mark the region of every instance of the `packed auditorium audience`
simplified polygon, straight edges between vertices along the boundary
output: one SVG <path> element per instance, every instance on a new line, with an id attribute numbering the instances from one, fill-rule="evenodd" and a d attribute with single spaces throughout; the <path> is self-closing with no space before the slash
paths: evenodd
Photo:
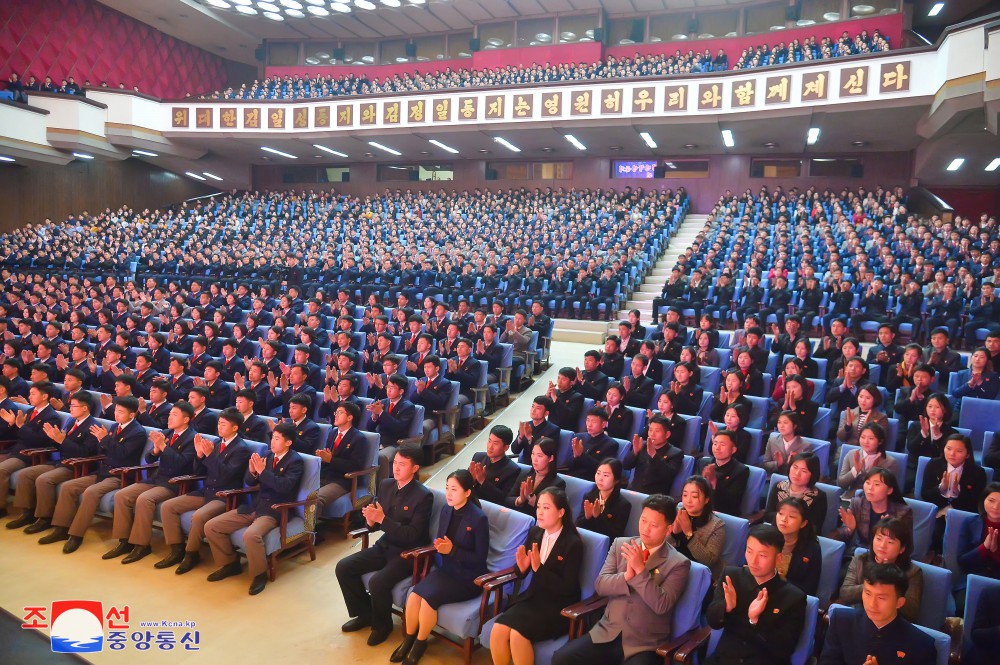
<path id="1" fill-rule="evenodd" d="M 683 251 L 650 312 L 631 311 L 604 344 L 555 374 L 516 431 L 497 425 L 467 469 L 450 475 L 440 501 L 417 480 L 420 466 L 433 462 L 443 424 L 430 418 L 449 393 L 480 405 L 475 389 L 512 392 L 516 357 L 526 384 L 541 366 L 524 341 L 551 336 L 553 315 L 615 315 L 622 300 L 552 298 L 558 280 L 643 278 L 687 209 L 685 192 L 395 192 L 358 200 L 325 193 L 238 193 L 162 212 L 121 209 L 18 229 L 3 237 L 0 404 L 1 486 L 18 473 L 8 527 L 48 533 L 40 542 L 78 549 L 103 494 L 123 488 L 114 467 L 159 462 L 159 470 L 115 494 L 113 535 L 119 542 L 104 556 L 134 563 L 149 555 L 153 505 L 195 512 L 188 540 L 164 517 L 170 553 L 155 565 L 185 574 L 198 565 L 201 533 L 210 541 L 217 581 L 243 572 L 229 535 L 241 527 L 254 595 L 268 584 L 262 537 L 279 522 L 269 505 L 294 500 L 305 457 L 323 461 L 324 506 L 345 494 L 344 479 L 369 463 L 357 455 L 362 430 L 381 436 L 378 500 L 361 510 L 358 535 L 382 537 L 336 565 L 349 613 L 345 633 L 368 628 L 371 646 L 391 637 L 392 585 L 414 573 L 405 556 L 437 556 L 441 567 L 418 584 L 403 610 L 409 617 L 393 662 L 418 662 L 442 608 L 517 582 L 517 588 L 482 635 L 495 663 L 529 662 L 534 648 L 569 631 L 586 588 L 608 600 L 602 619 L 556 651 L 552 661 L 654 662 L 683 616 L 721 631 L 711 663 L 789 662 L 806 625 L 807 607 L 832 608 L 820 663 L 852 663 L 920 647 L 919 662 L 935 662 L 921 628 L 953 630 L 943 617 L 962 613 L 966 573 L 1000 578 L 1000 437 L 994 435 L 1000 364 L 1000 307 L 990 286 L 1000 277 L 997 219 L 916 217 L 902 188 L 776 189 L 722 194 L 692 246 Z M 233 510 L 206 493 L 190 501 L 168 479 L 207 468 L 206 489 L 260 485 L 260 498 Z M 511 568 L 488 568 L 491 505 L 532 522 L 508 547 Z M 91 474 L 77 477 L 36 450 L 70 444 L 73 456 L 105 455 Z M 245 455 L 224 474 L 224 452 L 268 437 L 271 453 Z M 434 505 L 441 515 L 435 539 L 428 526 Z M 690 653 L 702 637 L 670 647 Z M 585 551 L 604 566 L 584 567 Z M 968 416 L 974 404 L 993 416 Z M 545 290 L 524 285 L 548 278 Z"/>
<path id="2" fill-rule="evenodd" d="M 773 66 L 796 62 L 828 59 L 890 50 L 888 40 L 875 29 L 871 35 L 863 31 L 852 38 L 846 30 L 837 40 L 826 37 L 765 44 L 746 49 L 732 62 L 723 48 L 714 55 L 707 49 L 700 53 L 690 49 L 685 53 L 678 49 L 672 54 L 636 54 L 630 57 L 610 57 L 591 63 L 535 63 L 523 66 L 509 65 L 495 69 L 446 68 L 432 72 L 406 72 L 381 79 L 355 73 L 342 76 L 331 75 L 270 77 L 203 95 L 207 99 L 308 99 L 385 93 L 429 91 L 468 87 L 536 84 L 560 81 L 657 77 Z"/>
<path id="3" fill-rule="evenodd" d="M 24 79 L 16 72 L 11 72 L 0 93 L 0 100 L 5 99 L 18 102 L 27 103 L 27 97 L 33 92 L 46 92 L 85 96 L 87 89 L 93 87 L 90 80 L 85 80 L 82 86 L 76 82 L 74 76 L 68 75 L 57 84 L 53 77 L 48 75 L 41 80 L 30 74 Z M 124 83 L 120 83 L 117 89 L 139 92 L 138 86 L 127 87 Z M 112 87 L 105 81 L 101 81 L 98 87 L 103 88 Z"/>

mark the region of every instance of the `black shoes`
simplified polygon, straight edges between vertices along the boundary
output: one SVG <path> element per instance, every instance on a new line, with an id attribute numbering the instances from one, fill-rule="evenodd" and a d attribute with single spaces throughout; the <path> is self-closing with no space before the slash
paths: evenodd
<path id="1" fill-rule="evenodd" d="M 348 633 L 349 632 L 354 632 L 370 626 L 371 624 L 370 618 L 365 616 L 360 616 L 358 617 L 352 618 L 342 625 L 342 632 Z"/>
<path id="2" fill-rule="evenodd" d="M 46 518 L 40 518 L 30 525 L 24 530 L 24 533 L 29 534 L 36 534 L 51 528 L 51 521 Z"/>
<path id="3" fill-rule="evenodd" d="M 405 634 L 404 632 L 403 640 L 401 644 L 394 650 L 389 659 L 391 663 L 400 663 L 404 661 L 410 652 L 410 650 L 416 640 L 416 634 Z"/>
<path id="4" fill-rule="evenodd" d="M 176 544 L 171 546 L 170 552 L 167 557 L 155 563 L 154 568 L 159 569 L 163 569 L 175 566 L 183 561 L 185 557 L 184 544 Z"/>
<path id="5" fill-rule="evenodd" d="M 69 539 L 70 538 L 67 527 L 55 527 L 53 532 L 39 539 L 39 544 L 45 545 Z"/>
<path id="6" fill-rule="evenodd" d="M 254 577 L 249 589 L 249 595 L 256 595 L 263 591 L 266 585 L 268 577 L 266 573 L 262 573 Z"/>
<path id="7" fill-rule="evenodd" d="M 131 552 L 133 548 L 129 543 L 127 539 L 120 539 L 118 544 L 116 547 L 102 555 L 102 559 L 107 560 L 113 559 L 122 556 Z"/>
<path id="8" fill-rule="evenodd" d="M 376 646 L 384 642 L 391 634 L 391 629 L 375 629 L 373 628 L 367 640 L 367 644 L 370 646 Z"/>
<path id="9" fill-rule="evenodd" d="M 10 521 L 5 525 L 7 529 L 19 529 L 29 525 L 35 521 L 30 510 L 25 510 L 20 517 Z"/>
<path id="10" fill-rule="evenodd" d="M 212 582 L 217 582 L 229 577 L 241 574 L 242 570 L 241 563 L 237 560 L 218 569 L 212 573 L 207 577 L 207 581 Z"/>
<path id="11" fill-rule="evenodd" d="M 196 552 L 186 552 L 181 563 L 175 571 L 176 574 L 180 575 L 189 572 L 200 563 L 200 553 Z"/>
<path id="12" fill-rule="evenodd" d="M 68 539 L 63 548 L 63 554 L 70 554 L 74 552 L 79 548 L 83 541 L 82 537 L 72 536 L 68 536 Z"/>
<path id="13" fill-rule="evenodd" d="M 125 559 L 122 560 L 122 564 L 129 564 L 137 562 L 152 553 L 152 549 L 151 546 L 144 546 L 136 545 Z"/>
<path id="14" fill-rule="evenodd" d="M 428 640 L 417 640 L 404 660 L 402 665 L 416 665 L 426 651 L 428 644 Z"/>

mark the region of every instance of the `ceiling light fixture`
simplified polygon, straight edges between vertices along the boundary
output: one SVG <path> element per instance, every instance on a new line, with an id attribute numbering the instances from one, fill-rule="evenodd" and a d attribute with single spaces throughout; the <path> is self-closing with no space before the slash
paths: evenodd
<path id="1" fill-rule="evenodd" d="M 303 7 L 302 3 L 297 0 L 279 0 L 280 4 L 289 9 L 296 10 L 301 10 Z"/>
<path id="2" fill-rule="evenodd" d="M 963 165 L 966 159 L 958 157 L 952 160 L 945 170 L 949 171 L 958 171 Z"/>
<path id="3" fill-rule="evenodd" d="M 731 148 L 735 146 L 734 136 L 731 130 L 726 129 L 721 131 L 724 144 L 726 147 Z"/>
<path id="4" fill-rule="evenodd" d="M 369 0 L 355 0 L 354 2 L 355 6 L 361 9 L 368 10 L 373 10 L 377 7 L 374 3 Z"/>
<path id="5" fill-rule="evenodd" d="M 133 149 L 133 154 L 145 156 L 150 157 L 157 157 L 160 156 L 156 153 L 148 151 L 137 149 Z"/>
<path id="6" fill-rule="evenodd" d="M 651 136 L 649 132 L 641 132 L 640 136 L 648 147 L 652 149 L 656 149 L 658 147 L 657 144 Z"/>
<path id="7" fill-rule="evenodd" d="M 250 15 L 257 15 L 257 10 L 252 7 L 246 6 L 238 6 L 234 9 L 243 14 Z"/>
<path id="8" fill-rule="evenodd" d="M 944 8 L 945 4 L 944 2 L 936 2 L 931 8 L 928 13 L 928 17 L 934 17 L 938 15 Z"/>
<path id="9" fill-rule="evenodd" d="M 0 156 L 0 162 L 14 162 L 17 161 L 13 158 L 6 156 Z"/>
<path id="10" fill-rule="evenodd" d="M 223 178 L 220 177 L 212 173 L 208 172 L 203 172 L 203 175 L 214 180 L 219 181 L 223 181 Z"/>
<path id="11" fill-rule="evenodd" d="M 430 139 L 428 142 L 452 154 L 459 154 L 459 150 L 445 144 L 435 139 Z"/>
<path id="12" fill-rule="evenodd" d="M 344 158 L 348 158 L 348 155 L 344 153 L 338 151 L 319 144 L 313 144 L 313 148 L 314 147 L 320 150 L 339 157 Z"/>
<path id="13" fill-rule="evenodd" d="M 343 13 L 349 13 L 352 11 L 350 6 L 344 2 L 332 2 L 330 6 L 334 10 Z"/>
<path id="14" fill-rule="evenodd" d="M 260 150 L 281 156 L 291 159 L 297 159 L 298 157 L 294 155 L 266 146 L 262 146 Z"/>
<path id="15" fill-rule="evenodd" d="M 318 16 L 329 16 L 330 12 L 326 8 L 322 7 L 312 6 L 307 7 L 307 11 L 311 14 Z"/>
<path id="16" fill-rule="evenodd" d="M 816 127 L 812 127 L 808 130 L 807 137 L 807 144 L 814 145 L 818 140 L 820 133 L 820 128 Z"/>
<path id="17" fill-rule="evenodd" d="M 201 181 L 206 181 L 206 178 L 196 173 L 195 173 L 188 171 L 184 174 L 194 179 Z"/>
<path id="18" fill-rule="evenodd" d="M 403 154 L 399 151 L 374 141 L 369 141 L 368 144 L 375 148 L 379 149 L 396 156 L 400 156 Z"/>
<path id="19" fill-rule="evenodd" d="M 401 0 L 381 0 L 381 3 L 386 6 L 394 8 L 397 8 L 401 6 Z"/>
<path id="20" fill-rule="evenodd" d="M 586 146 L 581 142 L 573 135 L 565 135 L 566 140 L 572 144 L 577 149 L 582 151 L 586 150 Z"/>
<path id="21" fill-rule="evenodd" d="M 985 167 L 985 171 L 992 172 L 997 170 L 997 168 L 1000 168 L 1000 157 L 994 159 Z"/>
<path id="22" fill-rule="evenodd" d="M 281 15 L 274 12 L 264 12 L 264 16 L 269 19 L 275 21 L 279 22 L 284 21 L 284 17 Z"/>
<path id="23" fill-rule="evenodd" d="M 72 155 L 75 157 L 86 160 L 91 160 L 95 159 L 93 155 L 88 154 L 84 153 L 73 152 Z"/>
<path id="24" fill-rule="evenodd" d="M 224 0 L 206 0 L 207 4 L 214 7 L 224 9 L 230 9 L 231 5 Z"/>
<path id="25" fill-rule="evenodd" d="M 511 143 L 505 139 L 498 136 L 499 137 L 494 137 L 494 141 L 514 152 L 521 152 L 521 149 Z"/>

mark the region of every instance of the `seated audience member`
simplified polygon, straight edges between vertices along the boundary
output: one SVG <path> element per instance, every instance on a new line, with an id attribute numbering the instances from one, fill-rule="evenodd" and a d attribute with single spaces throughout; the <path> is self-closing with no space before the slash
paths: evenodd
<path id="1" fill-rule="evenodd" d="M 385 641 L 392 633 L 392 589 L 398 582 L 412 575 L 412 563 L 401 556 L 403 552 L 426 545 L 430 542 L 429 526 L 433 504 L 433 494 L 416 479 L 423 453 L 419 446 L 407 445 L 399 448 L 393 459 L 392 468 L 393 477 L 381 481 L 375 500 L 361 510 L 368 529 L 373 532 L 380 530 L 385 533 L 373 545 L 341 559 L 336 566 L 336 573 L 350 618 L 342 627 L 342 632 L 352 632 L 371 627 L 367 643 L 373 647 Z M 366 591 L 362 576 L 374 571 Z"/>
<path id="2" fill-rule="evenodd" d="M 671 546 L 668 537 L 677 513 L 676 502 L 668 496 L 652 495 L 643 502 L 638 539 L 615 537 L 595 584 L 595 594 L 608 598 L 608 604 L 600 620 L 589 632 L 561 647 L 553 656 L 553 665 L 574 665 L 580 662 L 639 665 L 663 662 L 655 651 L 658 646 L 671 638 L 672 614 L 685 588 L 691 564 Z"/>
<path id="3" fill-rule="evenodd" d="M 378 475 L 379 483 L 390 476 L 392 469 L 392 461 L 401 440 L 407 437 L 416 414 L 415 406 L 404 397 L 409 385 L 406 377 L 399 374 L 393 374 L 388 379 L 385 386 L 387 398 L 369 404 L 367 408 L 372 416 L 367 430 L 380 434 L 379 470 Z"/>
<path id="4" fill-rule="evenodd" d="M 1000 482 L 994 481 L 987 485 L 982 494 L 979 506 L 980 519 L 968 522 L 960 535 L 961 554 L 958 561 L 965 572 L 1000 579 Z"/>
<path id="5" fill-rule="evenodd" d="M 874 525 L 885 516 L 898 518 L 907 524 L 912 534 L 913 524 L 913 514 L 911 509 L 906 503 L 895 476 L 882 467 L 874 467 L 865 474 L 862 494 L 853 497 L 847 509 L 840 507 L 839 514 L 842 525 L 828 537 L 847 542 L 848 551 L 852 551 L 854 547 L 870 547 L 874 533 Z"/>
<path id="6" fill-rule="evenodd" d="M 811 509 L 803 500 L 793 497 L 789 497 L 779 502 L 774 524 L 784 537 L 785 542 L 777 571 L 782 578 L 796 586 L 808 595 L 816 595 L 822 569 L 822 555 L 815 528 L 810 519 Z"/>
<path id="7" fill-rule="evenodd" d="M 777 572 L 785 543 L 783 535 L 774 526 L 763 524 L 751 527 L 746 546 L 746 565 L 742 567 L 726 567 L 707 611 L 707 620 L 709 627 L 723 630 L 714 651 L 706 660 L 707 665 L 788 665 L 805 621 L 806 595 L 798 588 L 782 579 Z"/>
<path id="8" fill-rule="evenodd" d="M 52 427 L 59 428 L 59 420 L 55 409 L 50 406 L 50 400 L 57 395 L 53 383 L 44 380 L 32 385 L 28 392 L 28 402 L 33 408 L 29 411 L 19 410 L 11 408 L 0 410 L 0 418 L 8 427 L 7 436 L 13 439 L 13 443 L 0 457 L 0 517 L 5 516 L 10 484 L 10 475 L 31 465 L 32 460 L 23 451 L 39 448 L 51 448 L 55 443 L 49 433 Z M 22 519 L 28 519 L 28 514 L 22 511 Z"/>
<path id="9" fill-rule="evenodd" d="M 714 514 L 714 492 L 706 480 L 700 476 L 691 476 L 685 483 L 682 493 L 681 504 L 678 508 L 677 518 L 673 522 L 670 532 L 669 541 L 679 552 L 688 558 L 704 565 L 710 569 L 714 581 L 718 580 L 724 565 L 722 557 L 726 538 L 724 522 Z"/>
<path id="10" fill-rule="evenodd" d="M 315 455 L 322 461 L 321 470 L 321 484 L 317 496 L 316 512 L 320 517 L 324 514 L 326 507 L 351 492 L 351 481 L 345 475 L 364 469 L 371 462 L 366 453 L 365 436 L 356 426 L 362 416 L 360 408 L 354 404 L 346 402 L 339 405 L 333 415 L 332 429 L 326 442 L 315 451 Z"/>
<path id="11" fill-rule="evenodd" d="M 529 414 L 530 420 L 519 424 L 518 435 L 511 446 L 511 451 L 518 455 L 518 460 L 525 465 L 529 462 L 531 450 L 536 442 L 542 438 L 559 439 L 560 428 L 548 419 L 554 403 L 548 396 L 541 395 L 534 398 L 530 407 Z M 575 422 L 572 432 L 577 428 Z"/>
<path id="12" fill-rule="evenodd" d="M 635 413 L 624 404 L 624 389 L 620 384 L 614 383 L 608 386 L 604 396 L 605 400 L 604 405 L 596 404 L 603 407 L 608 415 L 607 433 L 610 437 L 629 441 L 633 432 Z"/>
<path id="13" fill-rule="evenodd" d="M 552 406 L 550 412 L 550 419 L 558 428 L 572 431 L 576 430 L 583 412 L 584 400 L 583 395 L 576 390 L 574 385 L 576 376 L 575 368 L 563 367 L 559 372 L 556 384 L 549 383 L 547 395 L 552 401 Z"/>
<path id="14" fill-rule="evenodd" d="M 683 452 L 671 444 L 671 433 L 668 422 L 663 416 L 657 415 L 650 419 L 646 441 L 637 435 L 633 437 L 632 446 L 624 460 L 624 469 L 634 470 L 629 489 L 648 494 L 669 494 L 670 490 L 683 462 Z"/>
<path id="15" fill-rule="evenodd" d="M 985 471 L 975 462 L 972 441 L 962 434 L 951 434 L 945 443 L 942 456 L 930 460 L 925 466 L 920 499 L 932 503 L 938 507 L 932 542 L 932 548 L 940 554 L 947 512 L 952 509 L 975 512 L 987 483 Z"/>
<path id="16" fill-rule="evenodd" d="M 404 612 L 405 622 L 402 642 L 391 655 L 390 661 L 415 665 L 424 654 L 431 631 L 437 624 L 438 612 L 442 605 L 466 601 L 480 596 L 483 592 L 475 583 L 475 579 L 487 572 L 487 558 L 490 547 L 490 525 L 474 494 L 474 479 L 467 469 L 459 469 L 449 474 L 445 486 L 446 505 L 442 507 L 437 534 L 431 545 L 436 549 L 434 569 L 412 588 L 406 600 Z"/>
<path id="17" fill-rule="evenodd" d="M 755 366 L 753 356 L 749 350 L 736 351 L 736 368 L 730 371 L 740 379 L 741 385 L 741 394 L 757 397 L 767 397 L 764 393 L 764 380 L 762 372 Z"/>
<path id="18" fill-rule="evenodd" d="M 839 442 L 850 445 L 857 445 L 861 431 L 867 424 L 872 423 L 878 424 L 884 431 L 888 431 L 888 418 L 880 408 L 882 404 L 882 393 L 874 384 L 868 383 L 859 387 L 857 394 L 858 407 L 845 410 L 841 413 L 836 436 Z"/>
<path id="19" fill-rule="evenodd" d="M 616 458 L 610 457 L 603 460 L 595 471 L 595 485 L 584 495 L 582 512 L 577 518 L 577 527 L 606 535 L 612 540 L 624 536 L 631 512 L 632 505 L 621 496 L 620 490 L 624 484 L 622 463 Z"/>
<path id="20" fill-rule="evenodd" d="M 921 569 L 911 562 L 912 534 L 905 522 L 891 517 L 880 520 L 875 526 L 872 547 L 864 552 L 853 556 L 842 584 L 837 599 L 838 603 L 857 607 L 861 606 L 865 574 L 874 565 L 895 565 L 906 574 L 910 584 L 905 595 L 906 602 L 899 611 L 908 621 L 915 621 L 919 614 L 923 579 Z"/>
<path id="21" fill-rule="evenodd" d="M 729 430 L 716 430 L 712 434 L 711 457 L 703 457 L 698 464 L 698 471 L 708 482 L 712 489 L 712 501 L 714 510 L 738 517 L 749 477 L 748 467 L 737 458 L 737 435 Z"/>
<path id="22" fill-rule="evenodd" d="M 925 401 L 919 418 L 910 423 L 906 436 L 907 460 L 907 486 L 912 486 L 916 476 L 916 469 L 919 457 L 941 458 L 946 441 L 957 432 L 950 423 L 952 417 L 951 402 L 944 393 L 932 393 Z"/>
<path id="23" fill-rule="evenodd" d="M 803 453 L 795 459 L 789 469 L 788 478 L 772 484 L 766 502 L 764 520 L 773 524 L 776 518 L 778 504 L 786 498 L 792 497 L 802 499 L 810 507 L 810 520 L 815 524 L 822 525 L 825 519 L 828 506 L 826 494 L 816 487 L 820 474 L 819 459 L 812 453 Z"/>
<path id="24" fill-rule="evenodd" d="M 981 347 L 974 350 L 969 359 L 969 368 L 957 371 L 954 375 L 957 386 L 951 393 L 956 412 L 961 399 L 968 397 L 991 400 L 996 399 L 1000 391 L 1000 375 L 991 369 L 989 353 L 987 349 Z"/>
<path id="25" fill-rule="evenodd" d="M 775 473 L 787 475 L 789 468 L 795 457 L 806 452 L 811 452 L 811 444 L 804 442 L 802 438 L 798 433 L 798 419 L 796 414 L 792 412 L 784 412 L 779 415 L 777 422 L 777 430 L 768 438 L 761 466 L 770 474 Z"/>
<path id="26" fill-rule="evenodd" d="M 863 590 L 861 594 L 863 609 L 851 608 L 838 611 L 838 619 L 830 624 L 819 660 L 819 665 L 847 665 L 898 662 L 917 663 L 923 665 L 933 665 L 937 660 L 937 650 L 933 638 L 916 627 L 900 615 L 900 609 L 905 606 L 908 587 L 907 575 L 898 566 L 887 564 L 875 564 L 867 569 L 863 579 Z"/>
<path id="27" fill-rule="evenodd" d="M 586 432 L 575 434 L 571 441 L 571 451 L 572 455 L 568 463 L 567 474 L 582 479 L 592 478 L 599 464 L 608 457 L 616 457 L 618 452 L 618 445 L 606 432 L 608 417 L 606 412 L 603 408 L 593 407 L 586 417 Z"/>
<path id="28" fill-rule="evenodd" d="M 769 418 L 769 426 L 774 427 L 780 414 L 785 411 L 790 411 L 796 414 L 799 424 L 799 433 L 803 436 L 811 437 L 818 414 L 819 404 L 808 397 L 813 385 L 801 375 L 784 376 L 784 387 L 783 396 L 780 403 L 773 405 L 776 407 Z"/>
<path id="29" fill-rule="evenodd" d="M 745 427 L 748 411 L 736 406 L 726 409 L 722 422 L 724 429 L 730 432 L 735 438 L 737 449 L 734 457 L 743 463 L 747 463 L 751 456 L 751 449 L 753 445 L 753 439 Z M 710 421 L 708 427 L 713 437 L 720 430 L 714 421 Z M 761 451 L 752 451 L 756 454 Z"/>
<path id="30" fill-rule="evenodd" d="M 149 401 L 140 399 L 139 404 L 139 411 L 137 418 L 141 425 L 157 429 L 167 429 L 167 422 L 172 405 L 166 400 L 169 393 L 169 381 L 157 376 L 151 383 L 149 387 Z"/>
<path id="31" fill-rule="evenodd" d="M 949 347 L 949 340 L 955 337 L 957 329 L 957 318 L 955 324 L 933 328 L 930 337 L 930 345 L 924 349 L 924 361 L 934 369 L 938 374 L 940 385 L 947 386 L 951 372 L 959 372 L 962 368 L 960 355 Z M 932 327 L 936 325 L 933 318 L 927 324 Z M 950 287 L 954 288 L 954 284 L 950 283 Z"/>
<path id="32" fill-rule="evenodd" d="M 507 506 L 529 515 L 533 514 L 536 510 L 538 495 L 547 487 L 565 488 L 565 480 L 558 475 L 556 465 L 557 444 L 554 440 L 547 438 L 541 438 L 532 447 L 530 460 L 531 467 L 521 472 L 517 480 L 513 485 L 505 501 Z"/>
<path id="33" fill-rule="evenodd" d="M 514 486 L 520 473 L 519 467 L 506 454 L 514 435 L 508 426 L 495 425 L 490 429 L 487 439 L 485 452 L 475 452 L 468 468 L 474 479 L 474 488 L 478 499 L 497 504 L 503 504 Z"/>
<path id="34" fill-rule="evenodd" d="M 863 481 L 867 471 L 876 467 L 884 468 L 898 478 L 904 470 L 899 469 L 895 459 L 886 454 L 887 443 L 887 431 L 876 422 L 868 422 L 861 427 L 859 436 L 857 440 L 859 448 L 851 453 L 842 452 L 840 471 L 837 478 L 837 484 L 844 492 L 842 500 L 848 502 L 854 497 L 857 491 L 862 489 Z"/>
<path id="35" fill-rule="evenodd" d="M 687 420 L 680 416 L 675 410 L 676 395 L 668 390 L 662 390 L 657 399 L 657 409 L 655 412 L 647 410 L 646 424 L 640 436 L 645 437 L 648 433 L 648 427 L 653 415 L 658 415 L 663 417 L 667 421 L 670 432 L 671 441 L 678 442 L 684 441 L 687 429 Z"/>
<path id="36" fill-rule="evenodd" d="M 583 543 L 576 529 L 565 493 L 558 487 L 547 487 L 537 495 L 536 525 L 530 529 L 524 543 L 516 551 L 515 573 L 522 578 L 531 572 L 530 582 L 515 593 L 504 612 L 498 616 L 491 632 L 489 648 L 494 665 L 533 663 L 533 643 L 552 639 L 567 634 L 569 621 L 560 614 L 563 608 L 580 600 L 580 574 L 583 558 Z"/>
<path id="37" fill-rule="evenodd" d="M 1000 587 L 992 586 L 983 589 L 977 605 L 975 619 L 969 631 L 970 644 L 966 645 L 962 661 L 968 665 L 987 665 L 995 660 L 995 655 L 1000 645 Z"/>
<path id="38" fill-rule="evenodd" d="M 724 376 L 718 397 L 714 395 L 709 419 L 716 422 L 722 422 L 727 409 L 737 406 L 743 408 L 748 414 L 752 407 L 751 403 L 742 393 L 742 383 L 736 372 L 727 372 Z"/>
<path id="39" fill-rule="evenodd" d="M 609 378 L 601 369 L 602 352 L 595 350 L 589 350 L 584 355 L 584 368 L 582 372 L 577 368 L 576 390 L 586 398 L 600 400 L 605 394 L 610 381 L 617 381 L 618 377 Z"/>
<path id="40" fill-rule="evenodd" d="M 674 396 L 674 408 L 678 413 L 686 415 L 697 415 L 701 407 L 704 391 L 702 387 L 695 382 L 693 375 L 697 368 L 691 362 L 679 362 L 674 367 L 674 378 L 668 389 Z"/>

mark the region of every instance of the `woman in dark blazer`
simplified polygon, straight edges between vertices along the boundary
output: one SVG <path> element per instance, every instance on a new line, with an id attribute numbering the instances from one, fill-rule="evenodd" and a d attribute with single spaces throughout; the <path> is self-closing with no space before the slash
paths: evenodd
<path id="1" fill-rule="evenodd" d="M 607 458 L 600 463 L 595 474 L 595 486 L 584 495 L 583 512 L 577 519 L 577 527 L 605 535 L 612 541 L 624 535 L 631 513 L 631 504 L 621 496 L 620 490 L 623 485 L 623 467 L 621 461 L 616 458 Z"/>
<path id="2" fill-rule="evenodd" d="M 533 663 L 533 642 L 553 639 L 568 633 L 568 621 L 561 613 L 563 608 L 580 600 L 580 576 L 584 547 L 573 521 L 572 514 L 565 494 L 562 490 L 550 487 L 540 492 L 537 502 L 537 524 L 530 529 L 524 544 L 519 547 L 516 554 L 515 573 L 522 578 L 532 571 L 529 585 L 515 594 L 508 607 L 497 619 L 490 636 L 490 650 L 494 665 L 507 665 L 513 661 L 519 663 Z"/>
<path id="3" fill-rule="evenodd" d="M 552 438 L 542 437 L 536 442 L 532 448 L 530 457 L 532 468 L 522 472 L 518 479 L 514 484 L 507 498 L 506 503 L 509 507 L 529 515 L 535 514 L 538 495 L 545 489 L 549 487 L 555 487 L 561 490 L 565 489 L 565 481 L 558 475 L 556 465 L 557 444 Z"/>
<path id="4" fill-rule="evenodd" d="M 785 538 L 785 546 L 778 564 L 778 572 L 787 581 L 808 595 L 816 595 L 822 568 L 822 553 L 810 515 L 810 509 L 802 499 L 789 497 L 779 502 L 774 524 Z"/>
<path id="5" fill-rule="evenodd" d="M 754 443 L 750 433 L 746 431 L 745 427 L 749 414 L 749 410 L 738 406 L 731 406 L 725 410 L 724 418 L 721 422 L 725 425 L 724 429 L 730 432 L 735 438 L 737 451 L 734 457 L 745 465 L 753 452 L 755 454 L 760 451 L 751 451 Z M 720 430 L 714 421 L 710 421 L 708 427 L 713 438 Z"/>
<path id="6" fill-rule="evenodd" d="M 657 410 L 652 412 L 647 410 L 646 424 L 639 436 L 644 439 L 648 436 L 648 424 L 654 415 L 661 415 L 668 420 L 670 433 L 669 440 L 679 447 L 685 439 L 687 421 L 675 412 L 676 394 L 668 390 L 662 389 L 657 400 Z"/>
<path id="7" fill-rule="evenodd" d="M 737 358 L 737 367 L 733 372 L 739 377 L 742 386 L 741 390 L 741 394 L 758 397 L 768 397 L 764 393 L 764 382 L 763 375 L 753 364 L 753 359 L 748 350 L 743 350 L 738 353 Z"/>
<path id="8" fill-rule="evenodd" d="M 432 545 L 437 552 L 433 571 L 413 587 L 406 601 L 403 641 L 392 654 L 389 662 L 417 663 L 427 648 L 427 640 L 437 623 L 438 611 L 441 605 L 469 600 L 482 594 L 473 580 L 487 572 L 487 557 L 489 552 L 490 526 L 488 520 L 473 495 L 474 479 L 467 469 L 453 471 L 447 478 L 445 489 L 446 506 L 442 506 L 437 535 Z"/>
<path id="9" fill-rule="evenodd" d="M 987 485 L 983 492 L 979 507 L 979 519 L 967 521 L 961 531 L 959 564 L 966 573 L 980 575 L 1000 580 L 1000 482 L 994 481 Z"/>
<path id="10" fill-rule="evenodd" d="M 986 485 L 986 473 L 974 460 L 972 443 L 968 437 L 960 434 L 953 434 L 946 440 L 942 456 L 930 460 L 924 469 L 921 499 L 935 504 L 939 509 L 952 508 L 975 513 L 979 507 L 979 501 Z M 939 510 L 935 523 L 932 545 L 935 551 L 941 552 L 945 523 L 945 511 Z"/>
<path id="11" fill-rule="evenodd" d="M 606 404 L 605 408 L 609 413 L 608 425 L 606 431 L 609 437 L 626 440 L 630 440 L 634 423 L 634 413 L 624 404 L 624 389 L 620 383 L 613 383 L 607 387 L 605 395 Z"/>
<path id="12" fill-rule="evenodd" d="M 727 372 L 725 376 L 718 395 L 713 396 L 712 405 L 710 413 L 710 420 L 717 422 L 722 422 L 726 411 L 733 406 L 739 406 L 749 415 L 752 405 L 742 392 L 742 382 L 737 372 Z"/>

